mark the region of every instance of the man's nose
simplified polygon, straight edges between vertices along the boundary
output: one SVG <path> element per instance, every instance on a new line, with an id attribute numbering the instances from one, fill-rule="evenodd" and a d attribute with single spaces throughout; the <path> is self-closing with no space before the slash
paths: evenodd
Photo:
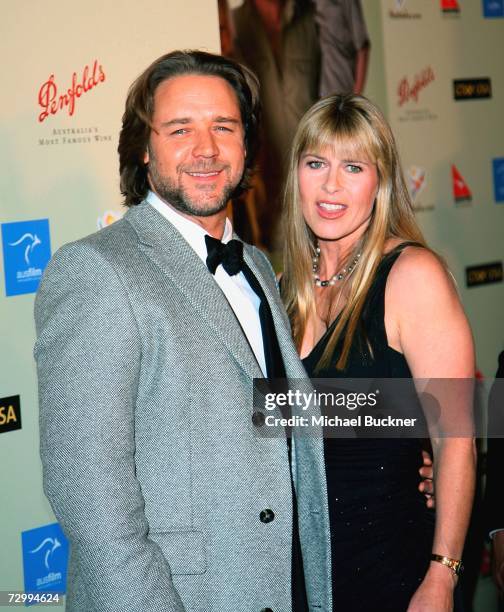
<path id="1" fill-rule="evenodd" d="M 210 158 L 218 156 L 219 152 L 219 149 L 215 138 L 215 134 L 210 130 L 203 130 L 198 134 L 196 142 L 193 149 L 193 155 L 196 157 L 205 157 Z"/>

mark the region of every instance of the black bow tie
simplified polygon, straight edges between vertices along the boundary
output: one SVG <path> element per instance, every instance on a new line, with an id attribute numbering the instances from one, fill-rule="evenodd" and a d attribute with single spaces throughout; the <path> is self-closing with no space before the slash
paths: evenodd
<path id="1" fill-rule="evenodd" d="M 205 235 L 205 239 L 208 255 L 206 261 L 207 267 L 213 275 L 220 263 L 226 272 L 231 276 L 238 274 L 243 269 L 243 242 L 234 239 L 225 244 L 209 235 Z"/>

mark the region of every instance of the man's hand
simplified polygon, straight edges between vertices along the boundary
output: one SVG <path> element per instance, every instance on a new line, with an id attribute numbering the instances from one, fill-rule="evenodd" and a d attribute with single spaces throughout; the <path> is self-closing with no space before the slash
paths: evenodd
<path id="1" fill-rule="evenodd" d="M 499 530 L 494 536 L 492 540 L 492 573 L 493 579 L 501 595 L 504 595 L 504 530 Z"/>
<path id="2" fill-rule="evenodd" d="M 419 469 L 419 473 L 422 479 L 418 488 L 426 496 L 426 504 L 428 508 L 434 508 L 435 506 L 434 486 L 433 475 L 433 464 L 431 456 L 426 450 L 422 450 L 423 466 Z"/>

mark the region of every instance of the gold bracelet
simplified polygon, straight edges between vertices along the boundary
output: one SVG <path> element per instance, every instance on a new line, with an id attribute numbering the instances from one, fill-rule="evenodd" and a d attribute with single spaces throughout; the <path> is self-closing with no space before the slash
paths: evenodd
<path id="1" fill-rule="evenodd" d="M 431 560 L 438 562 L 444 565 L 453 571 L 453 573 L 457 576 L 461 574 L 464 568 L 461 560 L 454 559 L 444 556 L 436 554 L 431 554 Z"/>

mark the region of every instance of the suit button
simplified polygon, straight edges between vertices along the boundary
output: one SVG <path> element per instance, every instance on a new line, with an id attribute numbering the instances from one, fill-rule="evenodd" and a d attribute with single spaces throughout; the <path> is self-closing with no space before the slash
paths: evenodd
<path id="1" fill-rule="evenodd" d="M 266 509 L 260 512 L 260 518 L 261 522 L 266 523 L 273 521 L 275 516 L 274 512 L 270 509 Z"/>
<path id="2" fill-rule="evenodd" d="M 252 415 L 252 422 L 254 426 L 259 427 L 263 426 L 265 422 L 265 416 L 263 412 L 259 411 L 255 411 Z"/>

